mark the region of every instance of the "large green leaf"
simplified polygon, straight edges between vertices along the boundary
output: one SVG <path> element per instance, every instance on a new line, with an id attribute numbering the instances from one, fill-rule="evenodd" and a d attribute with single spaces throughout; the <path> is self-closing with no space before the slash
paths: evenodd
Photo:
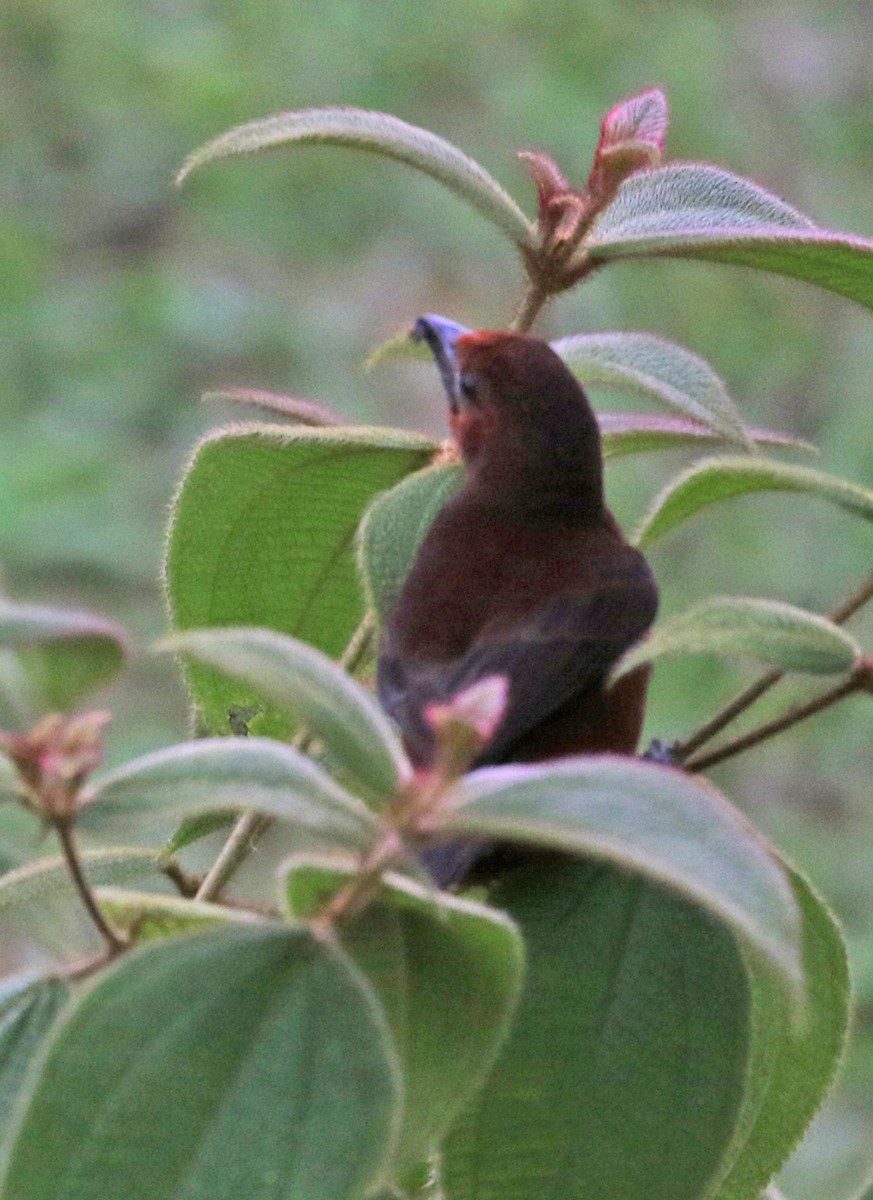
<path id="1" fill-rule="evenodd" d="M 671 481 L 657 497 L 633 539 L 639 545 L 648 545 L 708 505 L 730 497 L 760 491 L 785 491 L 803 493 L 828 501 L 866 520 L 873 520 L 873 491 L 813 469 L 765 459 L 724 457 L 703 460 Z"/>
<path id="2" fill-rule="evenodd" d="M 760 834 L 711 785 L 674 769 L 625 757 L 603 755 L 566 759 L 543 765 L 487 767 L 470 773 L 460 782 L 444 820 L 445 833 L 521 842 L 604 860 L 681 892 L 709 910 L 763 956 L 796 1000 L 802 996 L 799 911 L 784 870 Z"/>
<path id="3" fill-rule="evenodd" d="M 447 1141 L 443 1161 L 447 1197 L 463 1200 L 698 1200 L 720 1163 L 737 1126 L 749 1049 L 749 991 L 742 958 L 731 933 L 692 903 L 608 866 L 568 862 L 515 871 L 489 897 L 521 924 L 528 956 L 526 987 L 512 1033 L 487 1084 Z"/>
<path id="4" fill-rule="evenodd" d="M 70 995 L 68 985 L 60 980 L 48 977 L 36 980 L 10 980 L 5 982 L 0 992 L 0 1176 L 5 1163 L 11 1124 L 15 1103 L 30 1066 L 57 1014 Z"/>
<path id="5" fill-rule="evenodd" d="M 272 1200 L 291 1196 L 315 1200 L 360 1200 L 377 1186 L 387 1166 L 396 1126 L 398 1073 L 384 1019 L 369 986 L 339 952 L 303 931 L 265 924 L 161 941 L 128 953 L 71 1009 L 49 1046 L 31 1096 L 23 1107 L 3 1193 L 5 1200 L 108 1200 Z"/>
<path id="6" fill-rule="evenodd" d="M 381 621 L 385 619 L 393 607 L 423 539 L 441 507 L 459 488 L 463 469 L 457 464 L 433 466 L 412 475 L 378 498 L 367 510 L 359 531 L 358 557 L 368 599 Z"/>
<path id="7" fill-rule="evenodd" d="M 507 1034 L 522 982 L 523 946 L 515 925 L 495 909 L 425 888 L 398 876 L 387 877 L 378 894 L 354 920 L 340 924 L 339 933 L 342 946 L 368 978 L 383 1005 L 404 1070 L 405 1114 L 396 1156 L 396 1172 L 400 1179 L 435 1150 L 461 1109 L 480 1088 Z M 288 874 L 287 894 L 292 916 L 311 917 L 349 876 L 301 860 Z"/>
<path id="8" fill-rule="evenodd" d="M 266 698 L 294 720 L 299 720 L 309 733 L 323 741 L 342 765 L 386 803 L 412 771 L 396 732 L 373 697 L 336 664 L 312 646 L 266 629 L 229 628 L 186 632 L 169 639 L 167 645 L 197 662 L 215 668 L 232 679 L 247 684 L 255 694 Z"/>
<path id="9" fill-rule="evenodd" d="M 21 725 L 48 711 L 65 710 L 77 704 L 84 695 L 113 679 L 122 668 L 125 654 L 125 634 L 119 626 L 106 619 L 87 612 L 42 606 L 19 604 L 0 596 L 0 703 L 5 714 L 8 709 Z"/>
<path id="10" fill-rule="evenodd" d="M 246 424 L 207 438 L 196 451 L 176 498 L 169 537 L 166 576 L 173 625 L 181 630 L 228 626 L 259 626 L 298 637 L 333 657 L 339 657 L 363 617 L 364 603 L 354 564 L 354 536 L 361 518 L 371 499 L 429 461 L 436 445 L 426 438 L 391 430 L 287 427 Z M 229 709 L 258 705 L 256 694 L 212 669 L 193 665 L 188 676 L 208 731 L 229 733 Z M 292 732 L 292 723 L 274 714 L 252 727 L 255 732 L 285 738 Z"/>
<path id="11" fill-rule="evenodd" d="M 567 364 L 582 383 L 611 387 L 652 398 L 683 415 L 712 428 L 727 440 L 748 449 L 750 444 L 735 406 L 723 382 L 705 360 L 676 344 L 648 334 L 632 333 L 605 333 L 569 336 L 551 343 L 552 348 Z"/>
<path id="12" fill-rule="evenodd" d="M 515 202 L 488 172 L 450 143 L 428 131 L 384 113 L 345 107 L 302 110 L 282 113 L 231 129 L 191 154 L 176 177 L 179 184 L 194 170 L 216 160 L 274 148 L 308 144 L 337 145 L 363 150 L 397 160 L 434 178 L 470 204 L 520 246 L 534 247 L 536 241 L 534 228 Z"/>
<path id="13" fill-rule="evenodd" d="M 666 256 L 699 259 L 747 266 L 805 280 L 873 308 L 873 241 L 819 229 L 809 219 L 750 182 L 713 167 L 696 164 L 677 164 L 633 175 L 623 183 L 616 201 L 598 218 L 586 247 L 592 263 L 600 263 L 631 257 Z"/>
<path id="14" fill-rule="evenodd" d="M 623 656 L 612 672 L 612 679 L 616 680 L 642 664 L 675 655 L 704 653 L 748 657 L 780 669 L 824 674 L 848 672 L 862 651 L 849 634 L 826 618 L 778 601 L 736 597 L 714 597 L 657 623 L 645 639 Z"/>
<path id="15" fill-rule="evenodd" d="M 849 1021 L 850 982 L 845 948 L 835 919 L 804 878 L 791 871 L 792 884 L 802 916 L 803 964 L 808 1001 L 804 1023 L 791 1022 L 782 996 L 751 959 L 753 1035 L 752 1049 L 742 1116 L 720 1183 L 706 1200 L 751 1200 L 781 1167 L 802 1136 L 830 1086 L 843 1050 Z"/>
<path id="16" fill-rule="evenodd" d="M 346 791 L 308 757 L 293 748 L 265 738 L 216 738 L 197 740 L 154 752 L 128 763 L 99 779 L 79 811 L 78 824 L 82 831 L 107 839 L 123 829 L 129 837 L 133 830 L 154 830 L 163 841 L 182 819 L 200 813 L 232 808 L 256 810 L 317 834 L 329 848 L 334 845 L 357 852 L 369 850 L 377 831 L 376 821 L 363 802 Z"/>

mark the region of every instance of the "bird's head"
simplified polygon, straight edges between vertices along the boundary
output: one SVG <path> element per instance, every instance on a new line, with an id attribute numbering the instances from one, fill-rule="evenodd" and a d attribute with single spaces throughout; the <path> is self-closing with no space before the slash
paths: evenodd
<path id="1" fill-rule="evenodd" d="M 431 313 L 418 319 L 413 336 L 427 343 L 436 360 L 449 401 L 449 420 L 455 440 L 468 467 L 521 483 L 535 474 L 564 482 L 571 475 L 575 486 L 602 498 L 602 456 L 598 423 L 581 386 L 558 355 L 541 339 L 503 331 L 474 331 Z"/>

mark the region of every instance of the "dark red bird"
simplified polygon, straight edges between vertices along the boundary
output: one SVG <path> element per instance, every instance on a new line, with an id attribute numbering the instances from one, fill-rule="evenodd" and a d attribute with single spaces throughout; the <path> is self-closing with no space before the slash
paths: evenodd
<path id="1" fill-rule="evenodd" d="M 424 540 L 383 633 L 378 669 L 378 693 L 385 710 L 397 721 L 414 764 L 426 767 L 434 751 L 434 736 L 424 711 L 486 676 L 506 675 L 510 692 L 504 718 L 474 765 L 537 761 L 574 753 L 635 752 L 643 719 L 649 670 L 636 671 L 607 692 L 602 684 L 613 663 L 650 627 L 657 609 L 657 588 L 644 557 L 627 543 L 603 499 L 601 440 L 597 421 L 581 387 L 562 360 L 540 339 L 497 331 L 470 332 L 438 315 L 419 319 L 415 333 L 431 347 L 448 393 L 451 427 L 467 471 L 463 487 L 439 512 Z"/>

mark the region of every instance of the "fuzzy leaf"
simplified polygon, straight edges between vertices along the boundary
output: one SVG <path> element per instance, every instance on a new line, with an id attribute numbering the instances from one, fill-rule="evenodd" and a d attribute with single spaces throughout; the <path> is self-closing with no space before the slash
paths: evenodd
<path id="1" fill-rule="evenodd" d="M 741 955 L 731 932 L 691 902 L 608 865 L 566 861 L 515 870 L 497 885 L 490 897 L 521 925 L 528 956 L 526 987 L 510 1037 L 484 1088 L 447 1140 L 442 1159 L 447 1196 L 459 1200 L 701 1200 L 737 1125 L 749 1048 L 749 988 Z"/>
<path id="2" fill-rule="evenodd" d="M 303 931 L 269 924 L 229 928 L 152 943 L 126 954 L 71 1006 L 55 1032 L 22 1113 L 3 1192 L 5 1200 L 103 1200 L 119 1196 L 131 1200 L 270 1200 L 291 1196 L 315 1200 L 359 1200 L 382 1186 L 394 1138 L 400 1097 L 398 1069 L 383 1016 L 368 984 L 341 953 Z"/>
<path id="3" fill-rule="evenodd" d="M 707 426 L 729 441 L 749 449 L 750 444 L 737 411 L 723 383 L 705 360 L 675 344 L 647 334 L 625 333 L 568 336 L 551 344 L 553 349 L 567 364 L 582 383 L 611 387 L 650 397 L 683 415 Z"/>
<path id="4" fill-rule="evenodd" d="M 0 596 L 0 651 L 14 651 L 14 656 L 3 655 L 0 661 L 0 692 L 9 692 L 8 705 L 21 713 L 23 723 L 49 711 L 62 711 L 74 706 L 90 691 L 111 681 L 122 670 L 125 654 L 125 634 L 114 622 L 90 613 L 59 608 L 19 604 Z"/>
<path id="5" fill-rule="evenodd" d="M 612 458 L 635 453 L 723 443 L 730 444 L 734 441 L 716 433 L 713 429 L 694 420 L 658 414 L 601 411 L 596 414 L 601 433 L 604 458 Z M 753 444 L 773 447 L 811 455 L 819 453 L 813 444 L 788 434 L 764 428 L 743 425 L 744 436 Z"/>
<path id="6" fill-rule="evenodd" d="M 6 1161 L 6 1153 L 17 1096 L 23 1085 L 31 1064 L 56 1016 L 69 996 L 69 987 L 62 980 L 49 978 L 34 980 L 6 980 L 0 989 L 0 1177 Z"/>
<path id="7" fill-rule="evenodd" d="M 715 166 L 692 163 L 678 163 L 634 175 L 625 180 L 616 199 L 597 219 L 586 247 L 592 258 L 601 261 L 620 254 L 623 247 L 673 236 L 674 240 L 720 231 L 723 237 L 744 233 L 760 236 L 770 235 L 773 230 L 816 230 L 812 220 L 752 182 Z"/>
<path id="8" fill-rule="evenodd" d="M 670 768 L 618 756 L 602 755 L 559 760 L 546 765 L 485 767 L 466 776 L 457 787 L 455 802 L 443 821 L 446 834 L 523 842 L 606 861 L 687 895 L 715 915 L 762 955 L 797 999 L 801 982 L 798 909 L 783 869 L 765 841 L 730 803 L 708 783 Z"/>
<path id="9" fill-rule="evenodd" d="M 94 893 L 102 911 L 114 928 L 125 935 L 136 944 L 191 932 L 201 932 L 210 927 L 225 927 L 228 923 L 247 924 L 262 921 L 261 917 L 244 909 L 185 898 L 179 896 L 130 891 L 111 887 L 97 887 Z"/>
<path id="10" fill-rule="evenodd" d="M 497 910 L 389 875 L 363 913 L 340 927 L 340 944 L 371 983 L 385 1011 L 404 1070 L 405 1092 L 404 1122 L 398 1142 L 396 1170 L 399 1179 L 433 1152 L 459 1113 L 483 1083 L 508 1031 L 522 981 L 524 950 L 516 926 Z M 349 875 L 303 859 L 293 864 L 287 878 L 287 899 L 292 916 L 305 920 L 318 913 Z"/>
<path id="11" fill-rule="evenodd" d="M 57 856 L 36 860 L 0 875 L 0 910 L 59 900 L 76 902 L 78 898 L 65 859 Z M 149 876 L 157 876 L 159 872 L 157 852 L 137 847 L 119 847 L 80 851 L 80 859 L 90 885 L 123 883 Z"/>
<path id="12" fill-rule="evenodd" d="M 397 160 L 434 178 L 470 204 L 512 240 L 522 246 L 534 247 L 535 238 L 532 226 L 516 203 L 487 171 L 450 143 L 432 133 L 384 113 L 351 108 L 321 108 L 282 113 L 234 128 L 198 149 L 187 159 L 177 176 L 176 182 L 181 183 L 194 170 L 215 160 L 256 152 L 275 147 L 307 144 L 338 145 L 367 151 Z"/>
<path id="13" fill-rule="evenodd" d="M 338 659 L 364 616 L 364 601 L 354 561 L 354 539 L 361 517 L 374 497 L 429 461 L 437 445 L 425 437 L 384 429 L 350 428 L 315 429 L 246 424 L 209 436 L 196 451 L 175 501 L 169 537 L 166 576 L 173 626 L 179 630 L 255 625 L 299 638 Z M 231 709 L 258 705 L 254 691 L 209 668 L 192 664 L 187 676 L 208 732 L 228 733 Z M 251 732 L 287 739 L 294 733 L 293 723 L 275 707 L 251 721 Z"/>
<path id="14" fill-rule="evenodd" d="M 666 96 L 658 89 L 649 89 L 621 101 L 610 110 L 602 122 L 598 151 L 627 142 L 640 142 L 651 146 L 659 155 L 663 152 L 669 116 Z"/>
<path id="15" fill-rule="evenodd" d="M 413 474 L 375 500 L 364 516 L 358 535 L 358 559 L 369 604 L 373 607 L 379 619 L 384 621 L 393 607 L 423 539 L 441 507 L 458 489 L 462 476 L 460 464 L 434 466 Z"/>
<path id="16" fill-rule="evenodd" d="M 264 410 L 273 417 L 293 423 L 316 427 L 333 426 L 341 426 L 345 423 L 342 417 L 329 408 L 313 401 L 257 389 L 241 388 L 227 388 L 205 392 L 201 397 L 203 403 L 226 402 L 251 406 Z"/>
<path id="17" fill-rule="evenodd" d="M 98 780 L 78 816 L 80 830 L 107 838 L 115 829 L 156 828 L 158 832 L 170 831 L 185 817 L 218 809 L 255 810 L 320 834 L 328 847 L 335 845 L 358 852 L 369 848 L 376 833 L 375 821 L 364 803 L 344 790 L 313 761 L 291 747 L 265 738 L 206 738 L 156 751 L 126 764 Z"/>
<path id="18" fill-rule="evenodd" d="M 707 1200 L 749 1200 L 780 1169 L 805 1132 L 833 1080 L 845 1043 L 849 1020 L 850 984 L 845 946 L 833 916 L 805 879 L 789 868 L 789 874 L 802 918 L 802 954 L 807 1000 L 804 1022 L 791 1022 L 783 997 L 753 959 L 749 960 L 752 989 L 752 1047 L 742 1111 L 734 1141 L 724 1163 L 721 1181 Z"/>
<path id="19" fill-rule="evenodd" d="M 648 545 L 708 505 L 733 496 L 759 491 L 786 491 L 804 493 L 830 502 L 866 520 L 873 520 L 873 491 L 813 469 L 764 459 L 723 457 L 703 460 L 670 482 L 657 497 L 632 540 L 639 546 Z"/>
<path id="20" fill-rule="evenodd" d="M 644 641 L 632 648 L 613 669 L 611 679 L 615 681 L 644 663 L 675 655 L 704 653 L 746 657 L 783 670 L 825 674 L 842 673 L 850 670 L 861 651 L 855 640 L 841 628 L 823 617 L 782 602 L 740 597 L 715 597 L 657 623 Z"/>
<path id="21" fill-rule="evenodd" d="M 873 308 L 873 240 L 819 229 L 808 218 L 752 183 L 714 167 L 695 164 L 676 164 L 631 176 L 623 184 L 615 201 L 601 214 L 585 247 L 593 264 L 626 258 L 660 256 L 698 259 L 750 267 L 804 280 Z"/>
<path id="22" fill-rule="evenodd" d="M 263 629 L 229 628 L 186 632 L 165 640 L 164 645 L 203 665 L 212 666 L 234 680 L 247 684 L 253 692 L 286 711 L 331 750 L 341 764 L 381 798 L 389 799 L 412 771 L 397 735 L 374 698 L 322 652 L 300 641 Z"/>

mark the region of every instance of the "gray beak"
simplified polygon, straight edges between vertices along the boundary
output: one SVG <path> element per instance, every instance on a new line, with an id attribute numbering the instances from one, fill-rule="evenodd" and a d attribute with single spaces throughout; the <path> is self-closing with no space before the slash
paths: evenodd
<path id="1" fill-rule="evenodd" d="M 473 331 L 461 325 L 437 314 L 426 314 L 416 321 L 412 334 L 413 341 L 425 341 L 433 354 L 447 393 L 451 410 L 456 413 L 459 405 L 458 384 L 458 367 L 455 346 L 459 337 Z"/>

